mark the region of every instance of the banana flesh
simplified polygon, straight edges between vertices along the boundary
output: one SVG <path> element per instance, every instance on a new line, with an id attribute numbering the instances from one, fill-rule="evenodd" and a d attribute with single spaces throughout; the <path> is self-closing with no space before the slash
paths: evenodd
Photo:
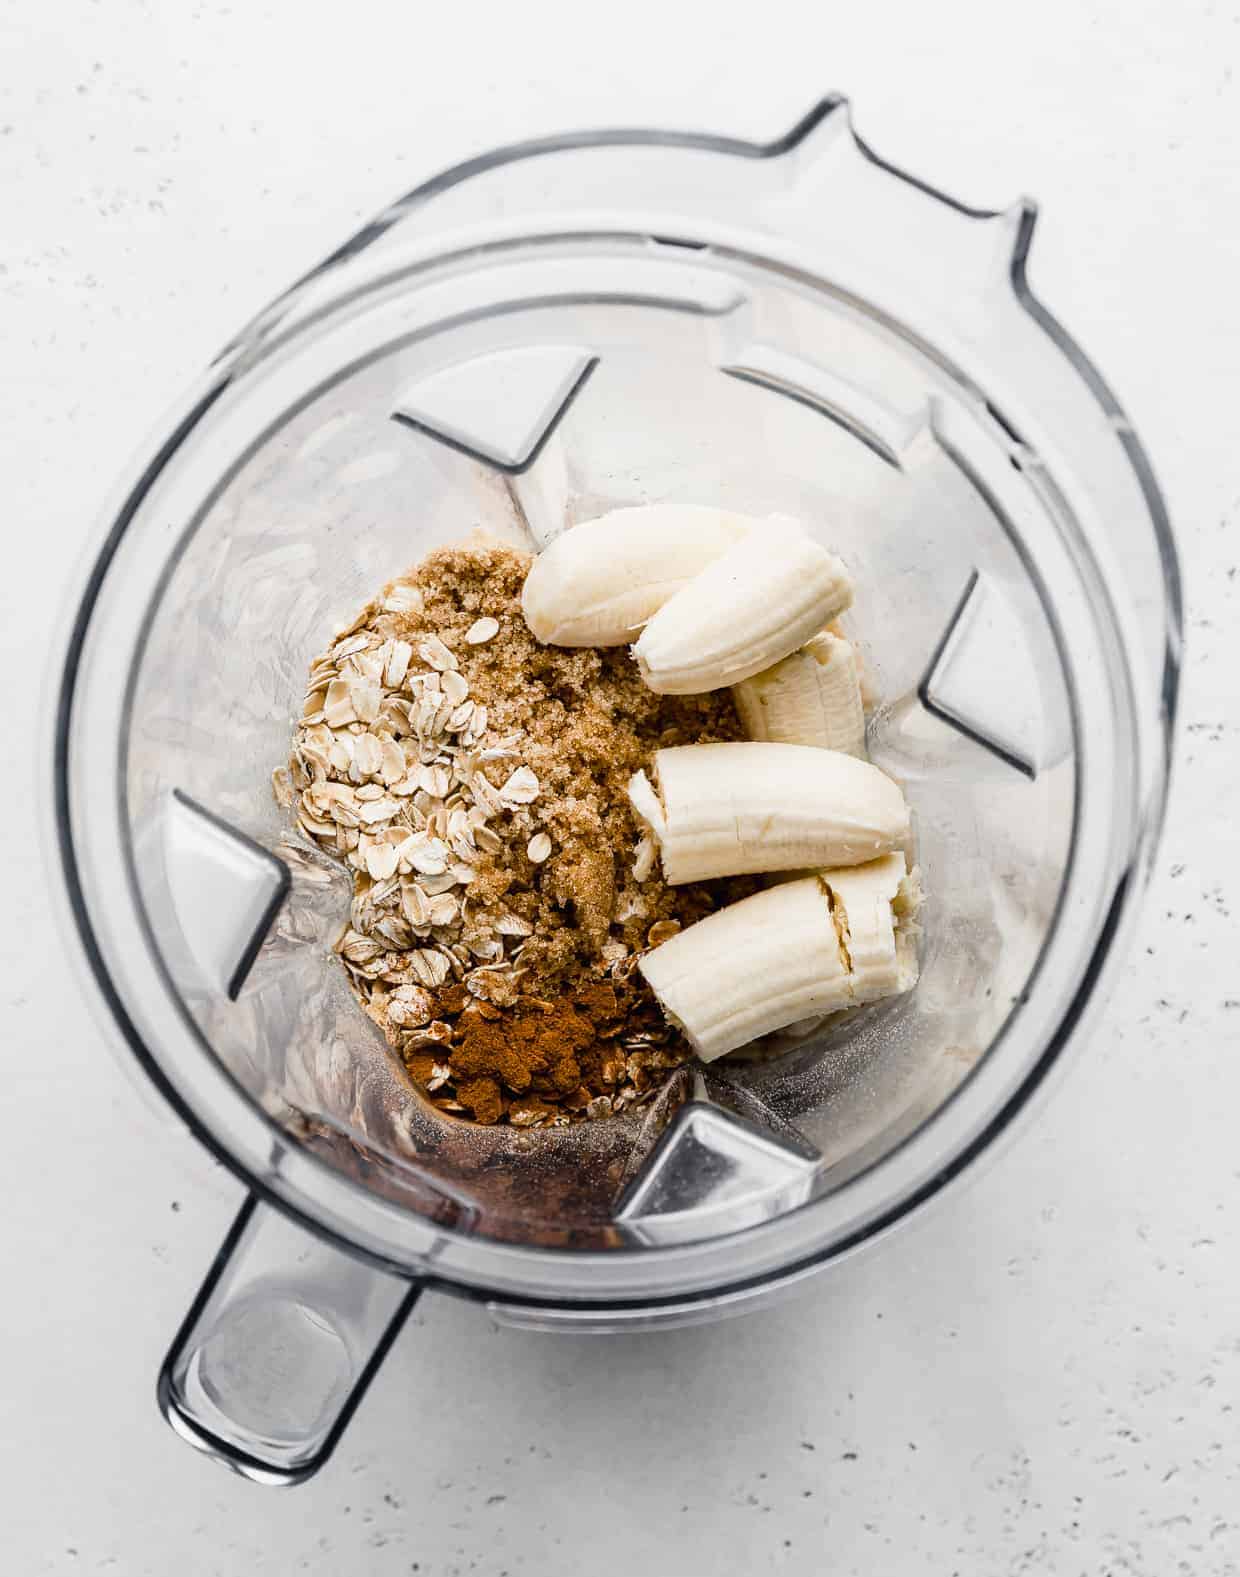
<path id="1" fill-rule="evenodd" d="M 860 867 L 822 873 L 775 886 L 712 914 L 644 955 L 638 965 L 668 1018 L 683 1030 L 701 1060 L 710 1062 L 756 1039 L 795 1023 L 911 989 L 918 976 L 912 919 L 918 900 L 915 881 L 906 875 L 904 855 L 897 852 Z"/>
<path id="2" fill-rule="evenodd" d="M 796 520 L 774 515 L 749 532 L 669 598 L 650 618 L 632 650 L 646 683 L 654 692 L 666 694 L 704 693 L 749 679 L 797 650 L 852 603 L 852 583 L 842 562 L 810 538 Z"/>
<path id="3" fill-rule="evenodd" d="M 802 744 L 835 750 L 865 758 L 865 724 L 856 657 L 853 647 L 845 638 L 823 630 L 798 650 L 767 669 L 732 687 L 739 717 L 752 740 Z"/>
<path id="4" fill-rule="evenodd" d="M 903 852 L 895 852 L 866 864 L 820 873 L 819 879 L 830 889 L 842 947 L 848 962 L 854 1002 L 860 1004 L 909 990 L 916 983 L 918 971 L 915 943 L 915 916 L 921 900 L 916 873 L 909 877 Z"/>
<path id="5" fill-rule="evenodd" d="M 672 886 L 720 876 L 861 864 L 904 844 L 910 833 L 909 811 L 900 788 L 876 767 L 849 755 L 804 745 L 763 742 L 737 742 L 670 747 L 655 752 L 653 785 L 644 772 L 635 773 L 628 790 L 633 809 L 658 841 L 665 880 Z"/>
<path id="6" fill-rule="evenodd" d="M 631 642 L 653 614 L 689 581 L 726 552 L 758 523 L 755 518 L 720 509 L 676 504 L 622 508 L 577 525 L 557 537 L 534 559 L 522 592 L 523 613 L 530 630 L 541 643 L 567 646 L 614 646 Z"/>

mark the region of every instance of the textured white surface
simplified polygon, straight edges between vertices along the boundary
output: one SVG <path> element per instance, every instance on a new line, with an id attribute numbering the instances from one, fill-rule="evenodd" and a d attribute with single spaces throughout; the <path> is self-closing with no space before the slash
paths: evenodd
<path id="1" fill-rule="evenodd" d="M 1050 0 L 1034 9 L 976 3 L 766 6 L 731 12 L 634 0 L 622 7 L 245 4 L 4 0 L 0 113 L 0 419 L 7 572 L 0 580 L 0 650 L 11 674 L 35 678 L 56 597 L 113 475 L 179 389 L 252 311 L 398 190 L 480 147 L 571 125 L 617 123 L 689 125 L 762 138 L 780 132 L 825 88 L 850 92 L 861 132 L 881 151 L 980 205 L 1032 192 L 1044 201 L 1033 280 L 1108 373 L 1152 451 L 1179 527 L 1190 587 L 1190 658 L 1177 789 L 1142 935 L 1104 1024 L 1040 1124 L 925 1219 L 785 1307 L 720 1327 L 599 1342 L 496 1332 L 476 1308 L 427 1298 L 327 1471 L 308 1488 L 283 1496 L 233 1481 L 177 1443 L 156 1416 L 152 1385 L 158 1360 L 239 1200 L 239 1189 L 160 1123 L 128 1087 L 63 977 L 26 814 L 5 818 L 0 970 L 5 1052 L 0 1425 L 4 1573 L 176 1577 L 644 1573 L 1191 1574 L 1240 1571 L 1238 1207 L 1240 1203 L 1240 982 L 1230 901 L 1240 870 L 1232 788 L 1240 769 L 1234 620 L 1240 595 L 1237 280 L 1240 276 L 1240 15 L 1234 0 Z M 8 685 L 4 780 L 25 807 L 35 705 L 20 683 Z"/>

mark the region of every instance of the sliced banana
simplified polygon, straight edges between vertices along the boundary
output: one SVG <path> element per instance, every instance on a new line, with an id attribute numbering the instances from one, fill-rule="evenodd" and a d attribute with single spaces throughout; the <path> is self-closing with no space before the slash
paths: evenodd
<path id="1" fill-rule="evenodd" d="M 708 1062 L 786 1024 L 848 1005 L 848 971 L 832 919 L 829 897 L 816 876 L 768 889 L 713 913 L 641 957 L 638 966 L 668 1018 L 683 1030 L 699 1057 Z"/>
<path id="2" fill-rule="evenodd" d="M 700 1059 L 710 1062 L 761 1036 L 799 1022 L 911 989 L 918 979 L 913 920 L 918 900 L 915 882 L 906 875 L 904 854 L 895 852 L 864 866 L 825 872 L 772 887 L 708 916 L 640 958 L 639 968 L 669 1019 L 682 1028 Z"/>
<path id="3" fill-rule="evenodd" d="M 861 864 L 904 844 L 910 830 L 908 806 L 898 785 L 871 764 L 838 752 L 802 745 L 764 742 L 738 742 L 671 747 L 655 752 L 653 785 L 644 772 L 635 773 L 627 791 L 634 810 L 658 841 L 665 880 L 672 885 L 729 875 Z"/>
<path id="4" fill-rule="evenodd" d="M 649 688 L 663 694 L 703 693 L 742 682 L 795 651 L 852 603 L 852 583 L 842 562 L 807 536 L 801 524 L 787 517 L 773 515 L 739 540 L 680 589 L 653 614 L 632 650 Z"/>
<path id="5" fill-rule="evenodd" d="M 723 554 L 758 523 L 755 518 L 720 509 L 674 504 L 621 508 L 575 526 L 554 539 L 534 561 L 523 586 L 522 609 L 529 628 L 540 642 L 565 646 L 611 646 L 630 643 L 654 613 L 686 583 Z"/>
<path id="6" fill-rule="evenodd" d="M 823 630 L 798 650 L 767 669 L 733 687 L 733 696 L 743 725 L 752 740 L 802 744 L 835 750 L 861 757 L 865 757 L 865 723 L 856 657 L 852 646 L 845 638 Z"/>

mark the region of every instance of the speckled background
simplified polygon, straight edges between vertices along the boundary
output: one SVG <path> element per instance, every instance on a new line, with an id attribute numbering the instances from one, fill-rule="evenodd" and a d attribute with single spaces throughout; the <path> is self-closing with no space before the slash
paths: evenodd
<path id="1" fill-rule="evenodd" d="M 1240 974 L 1230 895 L 1240 871 L 1233 812 L 1238 749 L 1240 262 L 1240 12 L 1234 0 L 1053 0 L 1021 15 L 989 3 L 802 7 L 785 0 L 736 13 L 637 0 L 608 14 L 573 6 L 221 5 L 175 0 L 0 2 L 0 434 L 6 574 L 0 578 L 0 646 L 8 667 L 0 986 L 5 1035 L 0 1444 L 5 1576 L 230 1577 L 301 1572 L 396 1577 L 738 1572 L 1195 1576 L 1239 1571 L 1240 1195 Z M 658 1336 L 579 1341 L 495 1331 L 479 1309 L 427 1298 L 329 1468 L 307 1489 L 278 1495 L 230 1479 L 173 1441 L 154 1410 L 154 1368 L 239 1200 L 239 1190 L 127 1086 L 61 969 L 29 809 L 41 666 L 50 616 L 112 476 L 182 385 L 253 310 L 398 190 L 482 146 L 577 124 L 649 121 L 771 137 L 831 87 L 853 95 L 860 130 L 878 149 L 981 205 L 1033 192 L 1044 204 L 1032 267 L 1035 284 L 1106 369 L 1152 451 L 1181 535 L 1188 579 L 1190 656 L 1177 787 L 1143 931 L 1102 1027 L 1038 1125 L 923 1220 L 786 1305 L 727 1325 Z"/>

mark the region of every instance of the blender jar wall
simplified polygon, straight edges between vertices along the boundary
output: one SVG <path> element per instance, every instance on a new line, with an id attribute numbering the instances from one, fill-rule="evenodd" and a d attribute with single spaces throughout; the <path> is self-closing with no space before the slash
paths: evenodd
<path id="1" fill-rule="evenodd" d="M 754 270 L 718 274 L 712 313 L 670 307 L 678 265 L 668 262 L 662 304 L 591 300 L 507 310 L 392 347 L 300 404 L 224 482 L 181 542 L 149 618 L 130 706 L 127 810 L 138 842 L 165 849 L 190 800 L 280 855 L 295 890 L 235 1001 L 221 987 L 229 967 L 179 950 L 178 887 L 193 913 L 203 878 L 182 859 L 135 859 L 135 878 L 166 966 L 216 1056 L 273 1112 L 328 1125 L 428 1170 L 473 1206 L 472 1228 L 513 1241 L 555 1241 L 610 1222 L 617 1167 L 641 1122 L 580 1129 L 551 1145 L 576 1187 L 520 1187 L 531 1166 L 527 1142 L 513 1130 L 482 1135 L 427 1112 L 350 996 L 329 945 L 347 912 L 348 885 L 304 849 L 269 795 L 269 769 L 283 759 L 309 659 L 385 578 L 475 524 L 526 543 L 530 537 L 511 485 L 391 414 L 435 370 L 555 342 L 586 343 L 595 366 L 526 482 L 554 463 L 569 521 L 648 497 L 680 497 L 798 515 L 851 564 L 862 594 L 854 624 L 876 691 L 889 699 L 873 730 L 872 753 L 905 781 L 917 820 L 927 899 L 923 982 L 917 994 L 833 1030 L 834 1049 L 813 1041 L 775 1068 L 733 1071 L 809 1135 L 830 1134 L 828 1168 L 845 1166 L 862 1142 L 872 1154 L 886 1129 L 891 1143 L 948 1093 L 989 1044 L 1030 976 L 1060 888 L 1072 824 L 1068 695 L 1038 590 L 992 506 L 919 418 L 910 392 L 927 378 L 863 324 L 816 309 Z M 964 667 L 987 665 L 1001 717 L 1024 720 L 1027 773 L 924 714 L 916 690 L 972 579 L 979 576 L 1006 613 L 1000 651 L 964 652 Z M 827 342 L 903 442 L 886 458 L 808 405 L 720 369 L 750 343 L 759 316 L 771 343 Z M 360 1114 L 353 1073 L 366 1066 L 370 1098 Z"/>

